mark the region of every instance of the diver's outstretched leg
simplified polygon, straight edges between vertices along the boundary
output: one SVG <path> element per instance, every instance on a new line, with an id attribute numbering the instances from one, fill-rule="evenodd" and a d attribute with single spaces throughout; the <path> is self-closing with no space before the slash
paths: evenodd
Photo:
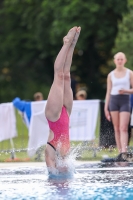
<path id="1" fill-rule="evenodd" d="M 71 87 L 70 71 L 71 64 L 72 62 L 72 58 L 74 50 L 75 47 L 79 37 L 81 29 L 79 26 L 76 31 L 76 33 L 74 37 L 70 47 L 68 51 L 64 67 L 64 95 L 63 104 L 66 108 L 68 112 L 69 116 L 70 115 L 72 107 L 73 99 L 73 95 Z M 65 36 L 64 41 L 66 38 Z"/>
<path id="2" fill-rule="evenodd" d="M 75 35 L 77 28 L 78 27 L 72 27 L 74 28 L 70 29 L 67 35 L 67 37 L 64 42 L 63 46 L 58 54 L 54 64 L 54 80 L 49 93 L 45 110 L 45 114 L 48 120 L 49 119 L 51 121 L 55 121 L 59 119 L 63 104 L 64 94 L 64 67 L 68 51 L 71 45 Z"/>

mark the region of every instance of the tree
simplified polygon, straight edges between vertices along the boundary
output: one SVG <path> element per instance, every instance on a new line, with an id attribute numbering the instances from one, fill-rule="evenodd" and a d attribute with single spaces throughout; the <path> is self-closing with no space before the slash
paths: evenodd
<path id="1" fill-rule="evenodd" d="M 89 98 L 102 98 L 104 95 L 105 79 L 106 73 L 105 66 L 111 55 L 111 52 L 118 29 L 117 30 L 118 20 L 122 20 L 122 13 L 126 12 L 127 8 L 127 1 L 111 0 L 106 1 L 104 0 L 88 0 L 86 3 L 81 0 L 72 0 L 74 1 L 66 0 L 63 1 L 59 0 L 52 1 L 44 0 L 3 0 L 1 5 L 0 18 L 0 39 L 1 43 L 0 48 L 0 84 L 1 86 L 0 101 L 11 101 L 16 96 L 27 99 L 31 99 L 34 92 L 40 90 L 44 95 L 46 97 L 53 78 L 53 66 L 54 60 L 58 52 L 62 45 L 62 41 L 61 39 L 72 26 L 80 25 L 82 29 L 81 35 L 75 50 L 72 69 L 80 78 L 80 82 L 85 84 L 87 86 L 89 93 Z"/>
<path id="2" fill-rule="evenodd" d="M 118 34 L 115 41 L 115 45 L 112 51 L 113 53 L 114 54 L 118 52 L 124 52 L 126 55 L 128 63 L 127 61 L 126 65 L 127 67 L 133 70 L 133 23 L 132 25 L 133 17 L 133 2 L 132 0 L 128 0 L 128 11 L 130 11 L 126 14 L 123 14 L 123 21 L 121 22 L 119 22 L 118 31 L 119 29 Z"/>

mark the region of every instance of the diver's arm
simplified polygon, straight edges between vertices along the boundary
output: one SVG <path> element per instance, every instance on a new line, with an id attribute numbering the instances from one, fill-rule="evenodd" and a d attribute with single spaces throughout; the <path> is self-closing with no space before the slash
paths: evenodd
<path id="1" fill-rule="evenodd" d="M 56 156 L 54 151 L 51 147 L 47 145 L 45 151 L 45 159 L 47 167 L 49 172 L 53 174 L 57 174 L 56 164 L 55 160 L 55 156 Z"/>
<path id="2" fill-rule="evenodd" d="M 62 166 L 56 166 L 56 153 L 54 149 L 53 149 L 48 145 L 47 144 L 45 151 L 45 159 L 49 174 L 50 173 L 56 175 L 59 173 L 69 172 L 68 171 L 68 166 L 65 166 L 63 162 L 61 165 Z"/>

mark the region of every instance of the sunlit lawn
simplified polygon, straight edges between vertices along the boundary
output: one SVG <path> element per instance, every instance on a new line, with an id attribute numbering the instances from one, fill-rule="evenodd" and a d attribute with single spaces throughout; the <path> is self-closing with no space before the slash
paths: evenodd
<path id="1" fill-rule="evenodd" d="M 16 152 L 15 153 L 15 159 L 13 160 L 11 159 L 12 155 L 11 152 L 7 151 L 8 150 L 12 150 L 11 145 L 9 140 L 1 142 L 0 143 L 0 162 L 5 162 L 12 161 L 16 162 L 39 161 L 35 159 L 37 156 L 36 154 L 35 157 L 31 158 L 29 158 L 26 150 L 28 145 L 28 132 L 27 128 L 22 121 L 22 119 L 19 113 L 16 110 L 17 125 L 18 137 L 14 138 L 13 141 L 14 145 L 14 149 L 18 151 Z M 88 142 L 87 144 L 83 142 L 71 142 L 71 146 L 75 148 L 81 147 L 80 148 L 79 155 L 77 158 L 78 160 L 95 161 L 100 161 L 104 156 L 114 157 L 118 155 L 118 151 L 115 148 L 111 149 L 104 149 L 99 147 L 99 123 L 100 121 L 98 117 L 98 120 L 95 133 L 96 137 L 96 139 L 92 142 Z M 44 160 L 44 148 L 42 148 L 41 153 L 41 157 L 42 159 L 40 161 Z M 133 142 L 131 139 L 130 146 L 133 146 Z M 83 148 L 86 147 L 86 149 Z"/>

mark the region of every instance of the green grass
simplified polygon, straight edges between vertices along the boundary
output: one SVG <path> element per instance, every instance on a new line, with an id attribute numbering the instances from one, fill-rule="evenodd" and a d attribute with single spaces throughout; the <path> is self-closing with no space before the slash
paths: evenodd
<path id="1" fill-rule="evenodd" d="M 15 113 L 16 112 L 17 125 L 18 137 L 14 138 L 13 137 L 14 149 L 18 151 L 16 152 L 15 153 L 15 159 L 13 160 L 9 158 L 11 158 L 11 154 L 9 150 L 13 149 L 11 147 L 10 141 L 8 140 L 1 142 L 0 143 L 0 162 L 5 162 L 12 161 L 16 162 L 35 161 L 39 161 L 37 160 L 36 159 L 37 155 L 36 155 L 32 158 L 28 158 L 27 151 L 26 151 L 28 144 L 28 132 L 27 128 L 22 121 L 22 119 L 20 115 L 16 109 Z M 83 150 L 84 144 L 83 142 L 71 142 L 71 146 L 75 148 L 76 148 L 79 146 L 81 146 L 80 151 L 81 152 L 79 157 L 76 159 L 80 160 L 93 161 L 98 161 L 102 159 L 105 155 L 110 157 L 114 157 L 118 155 L 118 151 L 115 148 L 111 149 L 100 149 L 99 144 L 99 137 L 100 121 L 100 117 L 98 117 L 97 125 L 96 128 L 95 133 L 96 137 L 94 141 L 93 142 L 89 142 L 86 144 L 86 148 L 87 149 Z M 43 160 L 44 156 L 44 148 L 41 148 L 41 160 Z M 133 146 L 133 141 L 131 141 L 129 146 Z M 96 151 L 92 150 L 95 149 L 96 149 Z"/>

